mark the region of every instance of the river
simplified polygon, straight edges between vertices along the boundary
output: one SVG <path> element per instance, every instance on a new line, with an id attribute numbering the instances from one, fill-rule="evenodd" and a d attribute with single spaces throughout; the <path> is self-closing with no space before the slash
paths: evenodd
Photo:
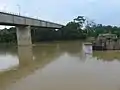
<path id="1" fill-rule="evenodd" d="M 79 41 L 65 41 L 63 42 L 62 42 L 40 43 L 32 47 L 28 46 L 20 47 L 11 46 L 13 47 L 7 46 L 0 46 L 0 90 L 120 90 L 120 52 L 118 51 L 103 51 L 105 52 L 100 51 L 96 51 L 89 55 L 88 54 L 84 54 L 82 48 L 82 43 Z"/>

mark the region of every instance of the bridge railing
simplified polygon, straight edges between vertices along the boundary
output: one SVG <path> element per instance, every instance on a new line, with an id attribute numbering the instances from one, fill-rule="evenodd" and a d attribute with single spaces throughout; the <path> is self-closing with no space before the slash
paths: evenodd
<path id="1" fill-rule="evenodd" d="M 50 23 L 63 26 L 64 25 L 58 24 L 60 23 L 55 23 L 47 20 L 47 21 L 39 19 L 37 16 L 37 18 L 33 17 L 29 17 L 21 14 L 19 16 L 19 13 L 9 12 L 0 10 L 0 13 L 12 15 L 22 17 L 31 19 L 40 20 L 41 21 Z"/>

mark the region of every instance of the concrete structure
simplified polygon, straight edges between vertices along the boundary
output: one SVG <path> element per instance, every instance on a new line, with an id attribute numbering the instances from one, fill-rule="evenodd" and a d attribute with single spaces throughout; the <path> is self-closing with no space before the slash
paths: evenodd
<path id="1" fill-rule="evenodd" d="M 120 50 L 120 38 L 118 38 L 116 34 L 106 33 L 108 34 L 100 34 L 94 42 L 93 40 L 93 50 Z"/>
<path id="2" fill-rule="evenodd" d="M 16 31 L 17 36 L 17 40 L 18 42 L 17 41 L 18 45 L 31 45 L 32 44 L 31 39 L 31 37 L 30 26 L 20 26 L 18 27 L 17 28 L 17 33 Z"/>
<path id="3" fill-rule="evenodd" d="M 62 27 L 64 25 L 57 24 L 52 22 L 41 20 L 28 17 L 16 15 L 2 12 L 0 12 L 0 25 L 4 25 L 15 26 L 17 27 L 17 35 L 18 45 L 28 45 L 32 44 L 31 39 L 30 27 L 39 27 L 58 29 Z"/>

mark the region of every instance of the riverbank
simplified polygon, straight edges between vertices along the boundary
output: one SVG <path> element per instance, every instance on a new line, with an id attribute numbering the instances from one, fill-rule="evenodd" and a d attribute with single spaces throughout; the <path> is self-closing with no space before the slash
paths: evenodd
<path id="1" fill-rule="evenodd" d="M 79 39 L 81 40 L 76 39 L 78 40 L 60 40 L 48 41 L 43 41 L 37 42 L 33 42 L 32 46 L 34 46 L 40 44 L 45 44 L 50 43 L 48 44 L 53 43 L 63 43 L 64 42 L 65 43 L 72 42 L 70 41 L 74 42 L 78 41 L 81 42 L 86 41 L 86 39 L 84 40 Z M 17 43 L 0 43 L 0 46 L 17 46 Z"/>

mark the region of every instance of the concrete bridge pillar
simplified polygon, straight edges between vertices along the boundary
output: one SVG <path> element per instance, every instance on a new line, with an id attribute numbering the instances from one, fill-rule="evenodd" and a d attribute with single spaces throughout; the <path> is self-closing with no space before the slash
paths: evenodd
<path id="1" fill-rule="evenodd" d="M 31 36 L 31 31 L 30 26 L 19 26 L 15 27 L 17 28 L 17 34 L 16 32 L 17 36 L 17 42 L 19 46 L 30 45 L 32 45 Z"/>

